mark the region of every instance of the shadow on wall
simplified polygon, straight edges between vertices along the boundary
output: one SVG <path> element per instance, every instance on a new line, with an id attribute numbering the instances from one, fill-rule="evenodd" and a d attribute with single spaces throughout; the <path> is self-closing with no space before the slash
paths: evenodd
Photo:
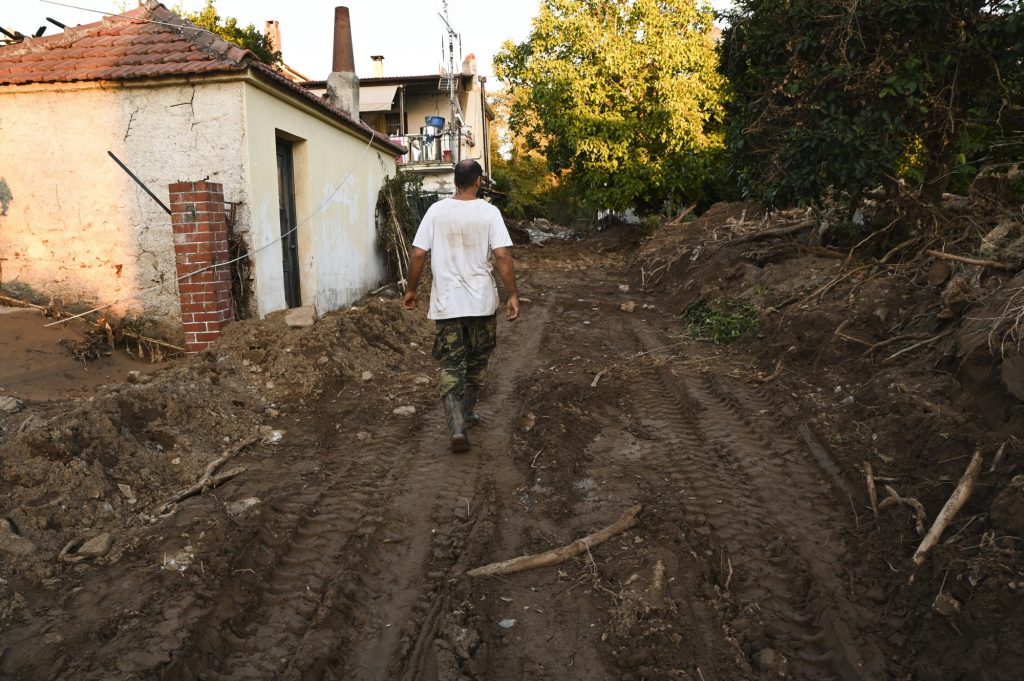
<path id="1" fill-rule="evenodd" d="M 6 216 L 10 202 L 13 200 L 13 196 L 7 183 L 4 178 L 0 178 L 0 216 Z"/>

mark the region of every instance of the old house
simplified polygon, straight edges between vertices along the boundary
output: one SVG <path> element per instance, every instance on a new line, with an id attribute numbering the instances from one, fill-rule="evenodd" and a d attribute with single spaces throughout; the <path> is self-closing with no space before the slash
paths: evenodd
<path id="1" fill-rule="evenodd" d="M 0 285 L 14 283 L 67 302 L 109 307 L 118 315 L 139 317 L 195 349 L 212 339 L 231 315 L 229 260 L 242 256 L 236 277 L 252 278 L 250 296 L 233 296 L 254 315 L 289 307 L 312 304 L 321 313 L 349 303 L 380 282 L 385 270 L 375 240 L 375 204 L 381 185 L 405 150 L 360 120 L 358 109 L 341 108 L 359 97 L 322 99 L 247 52 L 184 20 L 153 0 L 137 9 L 59 33 L 0 48 L 0 174 L 10 196 L 0 223 Z M 354 74 L 350 35 L 340 68 Z M 113 158 L 121 162 L 157 199 L 152 198 Z"/>
<path id="2" fill-rule="evenodd" d="M 375 75 L 358 80 L 360 117 L 365 123 L 409 150 L 397 159 L 400 166 L 421 176 L 425 190 L 445 194 L 454 193 L 454 165 L 465 158 L 479 161 L 484 170 L 485 178 L 490 179 L 490 144 L 491 126 L 496 114 L 487 101 L 486 78 L 478 75 L 474 55 L 464 58 L 461 73 L 408 76 L 383 76 L 383 56 L 373 56 Z M 312 92 L 325 97 L 329 96 L 331 81 L 309 81 L 303 84 Z"/>

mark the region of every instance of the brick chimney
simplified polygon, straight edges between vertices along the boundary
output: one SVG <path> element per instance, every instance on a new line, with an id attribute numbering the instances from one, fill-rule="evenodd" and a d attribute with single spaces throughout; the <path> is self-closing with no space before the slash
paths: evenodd
<path id="1" fill-rule="evenodd" d="M 276 20 L 267 20 L 265 23 L 265 35 L 266 35 L 272 51 L 282 52 L 281 36 L 279 22 Z"/>
<path id="2" fill-rule="evenodd" d="M 354 120 L 359 120 L 359 79 L 355 72 L 350 16 L 348 7 L 339 6 L 335 8 L 333 57 L 332 70 L 327 79 L 327 98 L 331 104 L 347 113 Z"/>

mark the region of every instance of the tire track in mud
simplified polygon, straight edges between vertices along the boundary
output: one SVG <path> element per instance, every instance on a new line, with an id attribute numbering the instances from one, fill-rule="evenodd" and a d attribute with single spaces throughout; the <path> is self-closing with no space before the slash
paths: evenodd
<path id="1" fill-rule="evenodd" d="M 883 678 L 884 662 L 878 650 L 857 634 L 865 618 L 844 593 L 841 534 L 846 524 L 831 515 L 834 500 L 805 452 L 771 423 L 770 415 L 775 411 L 770 402 L 744 388 L 729 387 L 716 375 L 697 382 L 674 371 L 670 361 L 664 361 L 652 372 L 641 372 L 632 391 L 654 429 L 656 439 L 642 441 L 643 458 L 660 469 L 681 489 L 692 517 L 703 520 L 729 555 L 732 589 L 746 618 L 763 620 L 772 647 L 786 656 L 790 674 L 797 679 L 817 680 L 870 681 Z M 659 346 L 650 330 L 640 327 L 635 330 L 641 347 Z"/>
<path id="2" fill-rule="evenodd" d="M 173 662 L 168 672 L 186 671 L 184 678 L 201 670 L 208 679 L 304 678 L 309 667 L 334 653 L 336 642 L 326 647 L 316 632 L 353 586 L 344 568 L 347 557 L 357 554 L 384 521 L 376 511 L 396 483 L 395 455 L 406 450 L 400 433 L 379 436 L 368 443 L 344 447 L 348 455 L 324 486 L 309 486 L 268 504 L 269 512 L 264 512 L 253 544 L 233 564 L 231 579 L 223 584 L 206 616 L 193 631 L 181 657 Z"/>

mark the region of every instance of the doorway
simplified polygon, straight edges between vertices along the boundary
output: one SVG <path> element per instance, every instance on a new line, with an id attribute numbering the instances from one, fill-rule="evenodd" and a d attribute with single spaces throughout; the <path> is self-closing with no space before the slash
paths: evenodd
<path id="1" fill-rule="evenodd" d="M 296 209 L 293 144 L 278 137 L 276 144 L 280 215 L 280 227 L 282 239 L 283 274 L 286 304 L 289 309 L 302 306 L 301 295 Z"/>

